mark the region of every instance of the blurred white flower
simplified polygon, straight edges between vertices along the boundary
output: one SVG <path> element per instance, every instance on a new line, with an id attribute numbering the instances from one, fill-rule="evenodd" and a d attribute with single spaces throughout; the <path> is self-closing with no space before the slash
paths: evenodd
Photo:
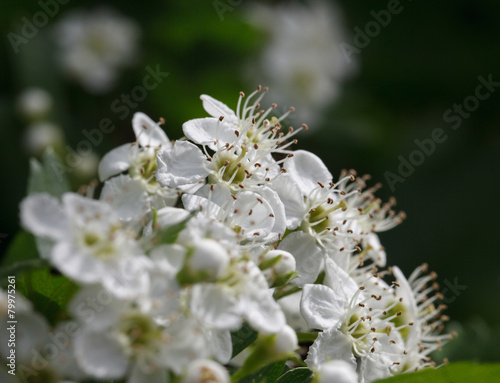
<path id="1" fill-rule="evenodd" d="M 82 158 L 81 162 L 78 167 L 75 168 L 74 172 L 75 176 L 79 178 L 84 180 L 88 180 L 92 179 L 96 177 L 98 172 L 98 167 L 100 160 L 99 156 L 94 152 L 90 152 L 89 154 L 81 157 Z"/>
<path id="2" fill-rule="evenodd" d="M 35 87 L 31 87 L 24 90 L 19 97 L 17 101 L 17 106 L 18 110 L 26 119 L 31 120 L 37 120 L 47 115 L 52 107 L 53 101 L 51 96 L 46 90 L 39 88 Z"/>
<path id="3" fill-rule="evenodd" d="M 290 2 L 272 6 L 254 6 L 249 9 L 250 22 L 268 33 L 268 41 L 257 61 L 249 64 L 252 81 L 263 82 L 270 86 L 270 95 L 278 104 L 278 110 L 285 112 L 291 106 L 297 107 L 295 120 L 312 124 L 320 120 L 321 110 L 332 102 L 339 95 L 341 83 L 356 71 L 357 67 L 355 62 L 348 63 L 341 51 L 340 44 L 346 38 L 341 12 L 334 4 L 320 1 L 304 3 Z"/>
<path id="4" fill-rule="evenodd" d="M 56 147 L 62 145 L 64 142 L 64 137 L 60 128 L 56 125 L 50 122 L 38 122 L 28 126 L 24 133 L 23 142 L 25 150 L 29 155 L 38 156 L 44 152 L 47 147 Z"/>
<path id="5" fill-rule="evenodd" d="M 56 37 L 59 48 L 58 57 L 63 70 L 69 75 L 81 83 L 86 90 L 92 93 L 105 93 L 113 87 L 118 77 L 119 71 L 123 68 L 134 64 L 137 54 L 138 42 L 140 34 L 140 28 L 134 21 L 121 15 L 109 8 L 100 8 L 87 12 L 80 10 L 73 11 L 61 19 L 56 29 Z"/>
<path id="6" fill-rule="evenodd" d="M 147 262 L 134 238 L 134 233 L 128 230 L 119 219 L 122 209 L 102 201 L 97 201 L 72 193 L 65 193 L 61 203 L 54 197 L 43 193 L 30 195 L 21 202 L 21 220 L 24 227 L 39 237 L 44 237 L 53 241 L 53 246 L 49 253 L 49 261 L 64 274 L 76 281 L 85 284 L 101 283 L 113 293 L 120 297 L 135 295 L 147 287 L 147 277 L 144 272 L 144 266 Z M 145 202 L 140 194 L 141 190 L 134 189 L 135 197 L 127 199 L 141 205 Z"/>

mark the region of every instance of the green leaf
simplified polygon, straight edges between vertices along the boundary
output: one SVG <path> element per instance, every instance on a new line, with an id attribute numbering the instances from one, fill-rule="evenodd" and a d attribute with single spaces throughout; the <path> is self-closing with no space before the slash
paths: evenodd
<path id="1" fill-rule="evenodd" d="M 314 342 L 318 336 L 318 333 L 297 333 L 298 341 L 300 343 L 310 342 Z"/>
<path id="2" fill-rule="evenodd" d="M 459 383 L 482 382 L 492 382 L 499 381 L 500 373 L 500 364 L 479 364 L 472 362 L 458 362 L 435 369 L 428 368 L 421 371 L 403 374 L 387 379 L 376 381 L 382 383 L 433 383 Z"/>
<path id="3" fill-rule="evenodd" d="M 0 268 L 0 277 L 2 281 L 8 277 L 9 276 L 15 276 L 23 272 L 29 271 L 34 269 L 38 269 L 47 266 L 47 262 L 41 259 L 32 259 L 34 260 L 29 260 L 16 263 L 10 266 Z"/>
<path id="4" fill-rule="evenodd" d="M 279 377 L 285 366 L 285 360 L 273 363 L 272 363 L 264 367 L 259 371 L 244 378 L 239 380 L 239 383 L 276 383 Z"/>
<path id="5" fill-rule="evenodd" d="M 312 371 L 307 368 L 296 368 L 288 371 L 280 377 L 277 381 L 277 383 L 309 383 L 312 379 Z"/>
<path id="6" fill-rule="evenodd" d="M 237 355 L 256 340 L 258 335 L 256 331 L 251 328 L 247 323 L 244 323 L 241 329 L 235 332 L 232 332 L 231 335 L 233 348 L 233 352 L 232 357 L 234 357 Z"/>
<path id="7" fill-rule="evenodd" d="M 65 174 L 67 170 L 67 166 L 63 164 L 51 148 L 48 148 L 42 156 L 42 164 L 35 159 L 32 159 L 30 163 L 30 173 L 28 183 L 28 194 L 39 193 L 46 193 L 59 198 L 66 192 L 70 191 L 70 186 L 67 178 Z"/>
<path id="8" fill-rule="evenodd" d="M 27 232 L 21 230 L 15 237 L 8 248 L 4 257 L 1 264 L 2 265 L 2 269 L 8 266 L 12 266 L 19 262 L 24 262 L 36 259 L 39 259 L 39 256 L 34 236 Z"/>
<path id="9" fill-rule="evenodd" d="M 45 268 L 39 269 L 22 274 L 18 279 L 16 283 L 17 290 L 21 293 L 33 303 L 36 311 L 45 316 L 52 325 L 60 319 L 64 319 L 67 304 L 74 294 L 78 289 L 77 285 L 64 276 L 52 274 L 50 268 Z"/>

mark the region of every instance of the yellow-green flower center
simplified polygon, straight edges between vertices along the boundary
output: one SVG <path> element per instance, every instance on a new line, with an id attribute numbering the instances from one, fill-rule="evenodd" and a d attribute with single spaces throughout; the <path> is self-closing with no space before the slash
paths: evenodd
<path id="1" fill-rule="evenodd" d="M 129 170 L 129 173 L 132 178 L 139 178 L 147 185 L 154 186 L 158 185 L 155 177 L 156 169 L 157 171 L 156 153 L 158 149 L 153 150 L 144 150 L 138 155 L 136 163 L 131 166 Z"/>
<path id="2" fill-rule="evenodd" d="M 407 325 L 412 321 L 409 311 L 405 305 L 401 302 L 399 302 L 388 310 L 386 315 L 381 318 L 385 319 L 393 316 L 395 317 L 389 320 L 394 324 L 396 328 L 402 326 L 406 326 L 398 330 L 405 341 L 407 339 L 410 331 L 410 329 Z M 395 315 L 400 312 L 400 315 Z M 395 303 L 393 302 L 390 306 L 391 306 Z"/>
<path id="3" fill-rule="evenodd" d="M 130 347 L 134 349 L 146 347 L 152 342 L 153 342 L 161 338 L 161 332 L 151 318 L 146 317 L 139 313 L 132 314 L 123 320 L 120 325 L 120 332 L 128 338 Z"/>
<path id="4" fill-rule="evenodd" d="M 247 174 L 244 170 L 247 170 L 245 165 L 243 161 L 242 161 L 246 154 L 247 153 L 243 150 L 241 154 L 238 156 L 232 153 L 225 152 L 219 154 L 214 158 L 215 164 L 215 169 L 221 177 L 222 181 L 227 183 L 231 186 L 237 186 L 244 181 Z M 209 181 L 214 184 L 218 180 L 213 180 L 212 177 L 209 177 Z"/>

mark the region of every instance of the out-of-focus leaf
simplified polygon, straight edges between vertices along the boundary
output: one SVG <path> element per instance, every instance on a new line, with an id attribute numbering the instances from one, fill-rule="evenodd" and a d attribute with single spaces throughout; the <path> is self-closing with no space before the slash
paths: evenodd
<path id="1" fill-rule="evenodd" d="M 24 262 L 32 260 L 39 259 L 36 243 L 33 235 L 24 231 L 22 231 L 16 235 L 6 252 L 1 264 L 2 269 L 6 267 L 11 266 L 19 262 Z"/>
<path id="2" fill-rule="evenodd" d="M 257 338 L 257 332 L 251 328 L 246 322 L 242 327 L 242 328 L 237 331 L 231 333 L 232 342 L 233 348 L 233 352 L 232 357 L 234 357 L 255 341 Z"/>
<path id="3" fill-rule="evenodd" d="M 30 174 L 28 182 L 28 194 L 39 193 L 46 193 L 59 198 L 66 192 L 70 191 L 70 186 L 66 174 L 67 166 L 62 163 L 53 150 L 49 148 L 44 153 L 42 157 L 42 164 L 35 159 L 32 159 L 30 163 Z"/>
<path id="4" fill-rule="evenodd" d="M 246 377 L 240 380 L 239 379 L 239 383 L 276 383 L 279 377 L 285 366 L 285 360 L 273 363 L 266 366 L 257 372 Z"/>
<path id="5" fill-rule="evenodd" d="M 34 269 L 38 269 L 47 266 L 47 264 L 44 260 L 38 259 L 32 259 L 34 260 L 29 260 L 15 263 L 15 264 L 5 267 L 0 268 L 0 278 L 4 279 L 9 276 L 14 276 L 19 274 L 23 272 L 29 271 Z M 6 281 L 5 279 L 5 283 L 7 283 Z"/>
<path id="6" fill-rule="evenodd" d="M 499 381 L 500 375 L 500 364 L 479 364 L 472 362 L 458 362 L 436 369 L 431 368 L 416 372 L 406 374 L 402 374 L 391 378 L 377 381 L 381 383 L 454 383 L 487 382 L 495 382 Z"/>
<path id="7" fill-rule="evenodd" d="M 312 378 L 312 371 L 307 368 L 296 368 L 288 371 L 280 377 L 277 381 L 277 383 L 309 383 Z"/>
<path id="8" fill-rule="evenodd" d="M 48 267 L 24 273 L 17 279 L 16 286 L 19 292 L 29 299 L 33 303 L 36 310 L 43 315 L 52 323 L 61 318 L 64 313 L 67 304 L 79 287 L 63 275 L 53 275 Z"/>

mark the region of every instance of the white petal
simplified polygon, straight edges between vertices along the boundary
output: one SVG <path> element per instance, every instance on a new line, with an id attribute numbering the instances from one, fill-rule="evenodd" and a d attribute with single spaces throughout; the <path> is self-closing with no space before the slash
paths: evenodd
<path id="1" fill-rule="evenodd" d="M 103 181 L 111 177 L 121 173 L 129 169 L 130 167 L 130 159 L 138 149 L 128 144 L 124 144 L 112 150 L 105 155 L 101 160 L 99 164 L 98 171 L 100 181 Z"/>
<path id="2" fill-rule="evenodd" d="M 49 327 L 45 319 L 40 315 L 34 312 L 16 314 L 16 319 L 18 323 L 16 327 L 16 354 L 19 359 L 32 358 L 32 350 L 41 346 L 48 342 L 49 340 L 47 336 L 49 332 Z M 7 339 L 2 336 L 0 340 L 2 340 L 1 351 L 4 351 L 3 355 L 8 355 L 7 351 L 9 351 Z M 6 334 L 10 334 L 5 330 L 2 331 Z M 5 324 L 7 328 L 9 325 Z"/>
<path id="3" fill-rule="evenodd" d="M 129 362 L 119 343 L 109 333 L 101 332 L 85 332 L 76 338 L 75 343 L 75 354 L 78 362 L 83 371 L 92 376 L 101 379 L 120 379 L 125 375 Z"/>
<path id="4" fill-rule="evenodd" d="M 310 328 L 324 330 L 332 328 L 336 328 L 339 324 L 341 316 L 344 312 L 344 302 L 338 302 L 337 297 L 331 289 L 328 286 L 307 284 L 303 287 L 301 303 L 301 313 Z"/>
<path id="5" fill-rule="evenodd" d="M 21 203 L 20 209 L 21 211 L 21 222 L 22 226 L 37 236 L 47 237 L 56 240 L 60 240 L 64 238 L 68 235 L 68 221 L 64 211 L 57 198 L 51 196 L 47 194 L 34 194 L 24 199 Z"/>
<path id="6" fill-rule="evenodd" d="M 94 256 L 75 247 L 73 243 L 65 241 L 57 243 L 54 247 L 51 254 L 51 261 L 62 273 L 78 282 L 85 283 L 96 283 L 102 279 L 103 270 L 103 266 L 101 262 L 97 260 Z"/>
<path id="7" fill-rule="evenodd" d="M 49 238 L 40 237 L 36 237 L 35 240 L 37 249 L 39 254 L 41 258 L 45 260 L 49 260 L 54 246 L 56 242 L 53 240 Z"/>
<path id="8" fill-rule="evenodd" d="M 232 110 L 227 106 L 223 103 L 207 95 L 201 95 L 200 97 L 203 103 L 203 106 L 206 112 L 210 114 L 213 117 L 218 118 L 223 115 L 225 120 L 232 123 L 237 123 L 237 119 L 236 115 L 233 110 Z"/>
<path id="9" fill-rule="evenodd" d="M 138 112 L 134 114 L 132 122 L 133 129 L 136 136 L 137 141 L 141 147 L 145 147 L 149 145 L 152 147 L 159 147 L 160 145 L 165 148 L 170 148 L 171 144 L 167 136 L 163 130 L 150 118 L 145 114 L 141 112 Z"/>
<path id="10" fill-rule="evenodd" d="M 211 218 L 216 219 L 221 209 L 216 203 L 209 203 L 209 200 L 207 198 L 197 195 L 183 194 L 181 198 L 185 209 L 190 212 L 194 212 L 203 211 L 206 216 Z"/>
<path id="11" fill-rule="evenodd" d="M 105 202 L 112 206 L 117 213 L 120 219 L 126 222 L 141 218 L 149 208 L 149 201 L 148 194 L 140 182 L 132 179 L 129 175 L 121 175 L 106 181 L 100 196 L 100 200 Z"/>
<path id="12" fill-rule="evenodd" d="M 352 344 L 348 336 L 337 330 L 332 330 L 319 333 L 317 338 L 309 349 L 308 356 L 305 361 L 309 367 L 316 366 L 316 367 L 329 360 L 343 360 L 347 362 L 356 370 L 356 363 L 355 358 L 352 352 Z"/>
<path id="13" fill-rule="evenodd" d="M 266 186 L 254 191 L 261 195 L 268 202 L 271 207 L 273 211 L 274 219 L 274 225 L 271 230 L 272 237 L 265 238 L 267 240 L 275 240 L 279 234 L 284 234 L 286 230 L 287 226 L 287 219 L 285 210 L 286 208 L 284 204 L 280 198 L 277 192 Z"/>
<path id="14" fill-rule="evenodd" d="M 327 259 L 325 263 L 325 278 L 323 283 L 334 291 L 336 295 L 342 299 L 347 303 L 359 288 L 355 281 L 349 276 L 347 272 L 340 267 L 333 261 L 331 259 Z"/>
<path id="15" fill-rule="evenodd" d="M 68 216 L 75 222 L 79 223 L 81 227 L 86 226 L 89 221 L 96 221 L 96 217 L 99 217 L 98 220 L 104 223 L 114 223 L 115 219 L 118 222 L 118 218 L 111 207 L 111 206 L 101 201 L 90 199 L 75 193 L 65 193 L 62 198 L 64 208 Z"/>
<path id="16" fill-rule="evenodd" d="M 319 380 L 318 383 L 328 383 L 332 382 L 339 383 L 358 383 L 358 377 L 355 368 L 349 363 L 343 360 L 332 360 L 324 363 L 319 366 L 318 371 Z"/>
<path id="17" fill-rule="evenodd" d="M 168 335 L 172 341 L 161 350 L 161 359 L 165 366 L 172 370 L 175 374 L 180 375 L 192 360 L 196 359 L 209 357 L 210 351 L 206 337 L 199 335 L 203 334 L 203 330 L 194 319 L 183 318 L 171 324 L 167 329 Z"/>
<path id="18" fill-rule="evenodd" d="M 302 286 L 308 283 L 313 283 L 317 278 L 323 265 L 323 255 L 320 248 L 317 245 L 315 239 L 311 236 L 303 232 L 293 232 L 286 237 L 279 245 L 279 249 L 287 251 L 293 255 L 296 261 L 296 270 L 299 276 L 291 282 L 298 286 Z"/>
<path id="19" fill-rule="evenodd" d="M 214 285 L 208 285 L 198 284 L 193 287 L 192 292 L 190 305 L 193 315 L 201 320 L 208 326 L 219 329 L 236 330 L 241 324 L 241 319 L 238 313 L 235 299 L 223 291 L 223 289 Z"/>
<path id="20" fill-rule="evenodd" d="M 153 372 L 147 373 L 143 371 L 141 367 L 140 362 L 136 362 L 133 367 L 131 373 L 126 382 L 127 383 L 145 383 L 143 382 L 152 383 L 169 383 L 169 377 L 165 369 L 158 369 Z"/>
<path id="21" fill-rule="evenodd" d="M 373 248 L 367 252 L 372 257 L 376 265 L 380 267 L 386 267 L 386 253 L 383 248 L 380 242 L 378 235 L 375 233 L 370 233 L 368 236 L 367 243 Z"/>
<path id="22" fill-rule="evenodd" d="M 160 150 L 157 154 L 157 159 L 158 167 L 156 175 L 156 179 L 162 186 L 175 187 L 179 185 L 191 184 L 203 180 L 208 174 L 203 165 L 203 161 L 206 161 L 206 158 L 198 147 L 187 141 L 176 141 L 172 149 Z"/>
<path id="23" fill-rule="evenodd" d="M 284 297 L 278 300 L 278 301 L 285 315 L 287 323 L 298 332 L 308 332 L 310 328 L 303 317 L 300 311 L 300 303 L 302 295 L 302 290 L 292 294 Z"/>
<path id="24" fill-rule="evenodd" d="M 399 287 L 396 291 L 399 297 L 403 298 L 403 302 L 410 312 L 411 318 L 416 318 L 418 315 L 418 308 L 417 303 L 415 299 L 415 294 L 412 289 L 410 284 L 399 267 L 393 266 L 392 271 L 393 269 L 393 274 L 396 279 L 396 281 L 399 285 Z"/>
<path id="25" fill-rule="evenodd" d="M 209 342 L 211 346 L 213 355 L 219 362 L 223 364 L 227 364 L 230 360 L 232 355 L 232 344 L 231 335 L 229 330 L 213 330 L 211 336 L 211 341 Z"/>
<path id="26" fill-rule="evenodd" d="M 171 226 L 173 226 L 183 221 L 189 216 L 189 212 L 185 210 L 180 208 L 170 207 L 165 207 L 157 211 L 157 224 L 160 229 L 165 229 Z"/>
<path id="27" fill-rule="evenodd" d="M 366 383 L 379 380 L 390 377 L 392 375 L 390 371 L 389 365 L 384 364 L 380 359 L 381 353 L 377 353 L 374 355 L 368 355 L 360 360 L 359 375 L 361 383 Z"/>
<path id="28" fill-rule="evenodd" d="M 170 244 L 165 244 L 155 247 L 149 254 L 154 264 L 154 267 L 161 271 L 163 273 L 172 277 L 174 277 L 184 264 L 185 255 L 187 251 L 185 247 L 176 244 L 168 245 Z"/>
<path id="29" fill-rule="evenodd" d="M 138 295 L 145 294 L 149 287 L 149 275 L 148 271 L 152 268 L 152 261 L 147 257 L 143 255 L 136 255 L 120 259 L 118 262 L 111 262 L 105 266 L 106 268 L 106 274 L 104 277 L 102 282 L 105 287 L 116 296 L 124 299 L 137 297 Z"/>
<path id="30" fill-rule="evenodd" d="M 94 330 L 103 330 L 115 324 L 124 308 L 126 303 L 118 299 L 106 289 L 100 285 L 92 285 L 82 289 L 74 296 L 69 305 L 69 310 L 75 319 L 77 319 L 80 323 L 84 323 L 86 328 Z"/>
<path id="31" fill-rule="evenodd" d="M 226 122 L 225 121 L 221 121 L 217 118 L 201 118 L 199 119 L 195 119 L 188 121 L 183 124 L 183 131 L 186 137 L 197 144 L 209 146 L 212 150 L 217 150 L 218 146 L 222 146 L 226 143 L 232 143 L 238 139 L 235 133 L 235 128 Z M 220 141 L 217 146 L 216 141 Z"/>
<path id="32" fill-rule="evenodd" d="M 314 188 L 318 187 L 318 182 L 325 184 L 327 184 L 332 181 L 332 176 L 321 159 L 312 153 L 304 150 L 298 150 L 294 152 L 294 156 L 286 160 L 283 166 L 287 169 L 287 173 L 295 182 L 297 184 L 303 195 L 307 196 Z"/>
<path id="33" fill-rule="evenodd" d="M 279 305 L 273 297 L 271 289 L 267 291 L 262 291 L 252 294 L 252 296 L 246 298 L 242 297 L 241 302 L 244 312 L 244 314 L 250 325 L 257 331 L 265 333 L 275 333 L 281 330 L 286 323 L 285 317 Z"/>
<path id="34" fill-rule="evenodd" d="M 302 222 L 307 211 L 307 207 L 304 201 L 302 193 L 293 179 L 287 173 L 281 175 L 273 180 L 271 184 L 272 189 L 277 192 L 285 208 L 286 216 L 286 221 L 287 227 L 291 230 L 296 229 Z"/>
<path id="35" fill-rule="evenodd" d="M 239 212 L 234 214 L 234 219 L 242 229 L 242 234 L 250 238 L 265 238 L 271 231 L 275 222 L 275 218 L 273 214 L 273 209 L 265 199 L 259 198 L 259 195 L 250 191 L 239 192 L 237 200 L 234 203 L 234 209 Z"/>

